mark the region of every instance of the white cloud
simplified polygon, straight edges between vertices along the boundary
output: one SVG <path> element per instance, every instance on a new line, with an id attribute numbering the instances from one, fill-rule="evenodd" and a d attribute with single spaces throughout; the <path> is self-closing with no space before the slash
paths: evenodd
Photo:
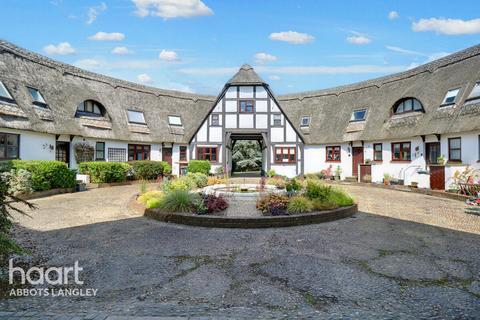
<path id="1" fill-rule="evenodd" d="M 416 32 L 423 32 L 432 31 L 440 34 L 451 35 L 457 35 L 476 34 L 480 33 L 480 18 L 476 19 L 468 20 L 455 19 L 435 18 L 431 18 L 427 19 L 421 19 L 417 22 L 412 22 L 412 30 Z"/>
<path id="2" fill-rule="evenodd" d="M 137 81 L 143 84 L 148 84 L 153 82 L 151 77 L 148 74 L 144 73 L 137 76 Z"/>
<path id="3" fill-rule="evenodd" d="M 80 68 L 89 69 L 94 69 L 98 68 L 102 66 L 102 62 L 99 61 L 95 59 L 84 59 L 77 61 L 73 64 L 76 66 Z"/>
<path id="4" fill-rule="evenodd" d="M 365 36 L 361 35 L 355 35 L 346 38 L 347 42 L 357 45 L 362 45 L 369 44 L 371 41 L 371 39 Z"/>
<path id="5" fill-rule="evenodd" d="M 255 62 L 261 64 L 261 63 L 272 62 L 277 60 L 277 57 L 273 55 L 267 53 L 259 52 L 254 55 Z"/>
<path id="6" fill-rule="evenodd" d="M 101 32 L 97 32 L 96 34 L 89 37 L 88 39 L 98 41 L 120 41 L 124 39 L 125 37 L 126 36 L 122 33 L 116 32 L 111 33 Z"/>
<path id="7" fill-rule="evenodd" d="M 56 45 L 56 46 L 52 44 L 48 45 L 43 48 L 44 50 L 47 54 L 56 55 L 71 55 L 76 53 L 75 49 L 68 43 L 70 42 L 63 42 Z"/>
<path id="8" fill-rule="evenodd" d="M 208 16 L 213 15 L 213 11 L 200 0 L 183 0 L 179 1 L 171 0 L 132 0 L 136 7 L 135 13 L 140 17 L 153 16 L 158 16 L 166 19 L 171 18 L 183 17 L 185 18 L 199 16 Z"/>
<path id="9" fill-rule="evenodd" d="M 269 79 L 273 81 L 276 81 L 281 80 L 281 77 L 277 75 L 272 75 L 268 77 L 270 78 Z"/>
<path id="10" fill-rule="evenodd" d="M 388 14 L 388 18 L 391 20 L 393 20 L 399 18 L 399 16 L 398 12 L 394 11 L 390 11 Z"/>
<path id="11" fill-rule="evenodd" d="M 166 61 L 175 61 L 179 59 L 178 56 L 178 55 L 175 51 L 163 49 L 160 53 L 159 55 L 159 59 Z"/>
<path id="12" fill-rule="evenodd" d="M 281 32 L 271 33 L 269 37 L 269 39 L 277 41 L 282 41 L 287 42 L 293 44 L 304 44 L 312 42 L 315 38 L 311 35 L 305 33 L 301 33 L 293 31 L 289 31 L 285 32 Z"/>
<path id="13" fill-rule="evenodd" d="M 98 6 L 90 7 L 87 14 L 88 15 L 88 19 L 86 22 L 86 24 L 90 25 L 91 24 L 96 20 L 99 14 L 107 9 L 107 5 L 103 2 Z"/>
<path id="14" fill-rule="evenodd" d="M 119 47 L 114 47 L 111 52 L 114 54 L 122 55 L 134 53 L 131 50 L 124 46 L 117 46 Z"/>
<path id="15" fill-rule="evenodd" d="M 387 45 L 386 48 L 387 49 L 391 51 L 403 54 L 410 55 L 427 56 L 426 54 L 416 51 L 406 49 L 394 46 L 391 46 Z"/>

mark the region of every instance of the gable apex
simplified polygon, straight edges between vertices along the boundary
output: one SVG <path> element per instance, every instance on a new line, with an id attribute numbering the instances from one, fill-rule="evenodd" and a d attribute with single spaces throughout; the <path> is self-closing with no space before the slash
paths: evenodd
<path id="1" fill-rule="evenodd" d="M 227 82 L 227 85 L 264 85 L 266 84 L 260 76 L 254 71 L 253 67 L 247 64 L 243 64 L 240 68 L 238 72 Z"/>

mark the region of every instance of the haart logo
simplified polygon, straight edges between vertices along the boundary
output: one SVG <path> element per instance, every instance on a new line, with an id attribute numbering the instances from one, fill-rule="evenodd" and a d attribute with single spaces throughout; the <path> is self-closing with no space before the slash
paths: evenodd
<path id="1" fill-rule="evenodd" d="M 80 267 L 78 261 L 75 262 L 73 267 L 51 267 L 46 269 L 42 267 L 33 267 L 29 268 L 26 272 L 23 268 L 13 266 L 13 259 L 9 259 L 9 282 L 12 286 L 14 283 L 14 273 L 19 273 L 21 277 L 21 284 L 25 284 L 26 282 L 31 285 L 39 285 L 47 283 L 47 284 L 54 285 L 69 284 L 69 274 L 73 272 L 74 279 L 74 283 L 81 286 L 84 282 L 79 279 L 79 273 L 84 269 Z"/>

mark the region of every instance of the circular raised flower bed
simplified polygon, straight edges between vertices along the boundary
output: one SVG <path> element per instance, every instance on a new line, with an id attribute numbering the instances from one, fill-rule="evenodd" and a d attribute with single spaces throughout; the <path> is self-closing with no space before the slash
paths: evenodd
<path id="1" fill-rule="evenodd" d="M 283 227 L 295 226 L 320 223 L 325 222 L 332 221 L 352 216 L 359 210 L 355 203 L 354 205 L 330 210 L 313 212 L 301 214 L 282 216 L 272 216 L 244 217 L 238 216 L 234 217 L 206 215 L 197 215 L 186 213 L 171 213 L 163 212 L 159 209 L 145 209 L 144 215 L 151 218 L 161 221 L 188 225 L 208 227 L 233 228 L 260 228 Z"/>

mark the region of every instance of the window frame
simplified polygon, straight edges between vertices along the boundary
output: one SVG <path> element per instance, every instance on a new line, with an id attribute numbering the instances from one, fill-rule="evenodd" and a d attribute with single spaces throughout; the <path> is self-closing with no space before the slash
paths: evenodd
<path id="1" fill-rule="evenodd" d="M 330 146 L 326 146 L 325 150 L 326 152 L 325 162 L 341 162 L 341 146 L 339 145 L 334 145 Z M 329 152 L 331 149 L 332 158 L 330 161 L 329 157 Z M 335 159 L 335 155 L 337 154 L 336 149 L 338 149 L 338 159 Z"/>
<path id="2" fill-rule="evenodd" d="M 142 111 L 131 109 L 127 109 L 127 117 L 128 123 L 133 124 L 142 125 L 147 125 L 144 112 Z M 144 122 L 131 121 L 130 119 L 129 112 L 138 113 L 142 114 L 142 115 Z"/>
<path id="3" fill-rule="evenodd" d="M 181 127 L 183 126 L 183 122 L 181 116 L 177 115 L 168 115 L 168 123 L 170 126 Z M 170 121 L 171 119 L 172 118 L 178 118 L 180 123 L 179 124 L 175 124 Z"/>
<path id="4" fill-rule="evenodd" d="M 238 102 L 238 112 L 241 113 L 251 114 L 255 113 L 255 101 L 251 99 L 239 99 Z M 246 107 L 245 111 L 242 111 L 242 102 L 249 103 L 247 102 L 251 102 L 251 111 L 247 111 L 248 109 L 248 104 L 245 105 Z"/>
<path id="5" fill-rule="evenodd" d="M 32 104 L 41 108 L 45 108 L 44 109 L 48 108 L 48 104 L 45 99 L 43 95 L 40 91 L 40 90 L 34 87 L 28 86 L 27 85 L 27 90 L 32 100 Z M 33 90 L 37 92 L 40 97 L 43 101 L 35 100 L 33 99 L 35 99 L 32 94 L 31 90 Z"/>
<path id="6" fill-rule="evenodd" d="M 412 148 L 411 141 L 405 141 L 403 142 L 392 142 L 391 145 L 391 161 L 394 162 L 411 162 L 412 156 Z M 400 146 L 399 150 L 400 154 L 400 157 L 397 159 L 394 158 L 394 146 L 396 145 L 399 144 Z M 408 150 L 409 152 L 409 159 L 404 159 L 403 155 L 404 151 L 404 144 L 408 144 L 409 146 Z"/>
<path id="7" fill-rule="evenodd" d="M 469 95 L 465 101 L 470 101 L 480 99 L 480 80 L 476 81 Z M 471 96 L 474 91 L 478 86 L 479 90 L 478 94 L 474 96 Z"/>
<path id="8" fill-rule="evenodd" d="M 392 109 L 392 115 L 399 115 L 411 113 L 419 113 L 417 112 L 425 113 L 425 110 L 422 102 L 418 99 L 414 97 L 406 97 L 397 101 L 394 105 Z M 411 100 L 412 102 L 412 108 L 411 110 L 399 112 L 397 111 L 400 106 L 400 104 L 404 104 L 405 102 Z M 416 110 L 414 109 L 415 101 L 417 101 L 420 105 L 421 109 L 420 110 Z"/>
<path id="9" fill-rule="evenodd" d="M 451 138 L 448 138 L 448 162 L 450 162 L 461 163 L 462 153 L 462 147 L 461 143 L 462 141 L 461 137 L 455 137 Z M 451 142 L 452 140 L 456 140 L 458 139 L 460 143 L 458 144 L 460 145 L 459 148 L 451 148 Z M 460 155 L 458 159 L 455 159 L 451 157 L 452 151 L 457 151 L 457 150 L 459 151 L 459 155 Z"/>
<path id="10" fill-rule="evenodd" d="M 365 121 L 368 113 L 368 108 L 362 108 L 358 109 L 354 109 L 352 112 L 349 122 L 358 122 Z M 354 118 L 354 114 L 357 112 L 362 112 L 360 111 L 364 111 L 364 117 L 361 119 L 351 119 Z"/>
<path id="11" fill-rule="evenodd" d="M 461 92 L 462 87 L 454 87 L 456 88 L 448 89 L 447 92 L 444 97 L 441 104 L 440 103 L 440 107 L 448 106 L 453 105 L 457 102 L 457 99 Z M 446 102 L 447 97 L 449 92 L 453 91 L 457 90 L 458 90 L 457 94 L 455 96 L 453 101 L 451 102 Z"/>
<path id="12" fill-rule="evenodd" d="M 145 160 L 150 160 L 151 158 L 151 145 L 141 144 L 128 144 L 127 155 L 127 157 L 128 161 Z M 138 152 L 137 149 L 141 149 L 142 154 L 142 158 L 138 160 L 137 156 Z M 133 147 L 133 157 L 134 158 L 130 159 L 130 155 L 131 147 Z M 145 158 L 146 153 L 147 154 L 147 158 Z M 148 149 L 148 151 L 145 150 Z"/>
<path id="13" fill-rule="evenodd" d="M 296 145 L 294 146 L 275 146 L 274 151 L 274 162 L 278 164 L 286 164 L 297 163 L 297 147 Z M 283 161 L 283 159 L 285 155 L 287 155 L 287 160 L 289 161 Z M 290 154 L 290 149 L 292 149 L 293 147 L 294 152 Z M 281 155 L 281 159 L 277 159 L 277 155 Z M 294 154 L 294 158 L 293 160 L 289 157 Z M 277 153 L 277 149 L 281 151 L 281 153 Z M 286 149 L 288 150 L 285 154 L 284 150 Z"/>
<path id="14" fill-rule="evenodd" d="M 94 100 L 89 99 L 82 102 L 77 106 L 77 112 L 81 115 L 85 115 L 89 116 L 100 117 L 104 116 L 104 107 L 98 102 Z M 92 111 L 87 111 L 87 102 L 91 103 Z M 95 113 L 95 106 L 96 106 L 99 112 L 100 113 Z M 79 106 L 83 106 L 83 110 L 79 110 Z"/>
<path id="15" fill-rule="evenodd" d="M 4 150 L 4 157 L 0 157 L 0 160 L 9 160 L 20 159 L 20 134 L 9 133 L 5 132 L 0 132 L 0 136 L 5 136 L 5 143 L 4 145 L 0 145 L 0 148 L 3 148 Z M 15 136 L 16 140 L 16 156 L 14 157 L 8 157 L 8 137 L 11 136 Z"/>
<path id="16" fill-rule="evenodd" d="M 309 127 L 310 125 L 310 116 L 302 116 L 300 120 L 300 127 Z M 302 120 L 307 119 L 307 124 L 304 124 L 304 121 Z"/>
<path id="17" fill-rule="evenodd" d="M 378 162 L 383 162 L 383 143 L 374 143 L 373 146 L 373 161 Z M 378 151 L 376 150 L 376 146 L 380 146 L 380 151 Z M 377 153 L 380 152 L 380 158 L 377 158 Z"/>
<path id="18" fill-rule="evenodd" d="M 186 146 L 179 146 L 179 161 L 184 161 L 184 162 L 188 161 L 188 157 L 187 155 L 188 151 L 188 147 Z"/>
<path id="19" fill-rule="evenodd" d="M 96 141 L 95 148 L 95 161 L 105 161 L 105 150 L 106 150 L 105 146 L 105 142 L 101 141 Z M 100 151 L 103 151 L 103 157 L 98 157 L 99 147 L 98 149 L 99 144 L 103 145 L 103 149 Z"/>
<path id="20" fill-rule="evenodd" d="M 9 90 L 5 84 L 0 79 L 0 87 L 5 91 L 8 96 L 7 97 L 3 96 L 0 95 L 0 100 L 5 102 L 14 103 L 15 103 L 15 101 Z"/>
<path id="21" fill-rule="evenodd" d="M 220 126 L 220 114 L 216 113 L 213 113 L 211 116 L 211 126 Z"/>
<path id="22" fill-rule="evenodd" d="M 277 127 L 281 127 L 282 125 L 282 117 L 281 113 L 273 113 L 272 115 L 273 125 L 271 126 Z M 276 121 L 275 117 L 277 117 L 278 115 L 279 119 L 276 119 L 280 122 L 278 124 L 274 121 Z"/>
<path id="23" fill-rule="evenodd" d="M 218 163 L 218 146 L 197 146 L 196 149 L 196 160 L 205 160 L 210 162 L 211 163 Z M 212 160 L 213 150 L 215 150 L 215 160 Z M 206 155 L 210 155 L 210 160 L 206 159 L 205 157 Z M 204 152 L 207 150 L 208 150 L 208 152 Z M 199 151 L 202 150 L 202 152 Z"/>

